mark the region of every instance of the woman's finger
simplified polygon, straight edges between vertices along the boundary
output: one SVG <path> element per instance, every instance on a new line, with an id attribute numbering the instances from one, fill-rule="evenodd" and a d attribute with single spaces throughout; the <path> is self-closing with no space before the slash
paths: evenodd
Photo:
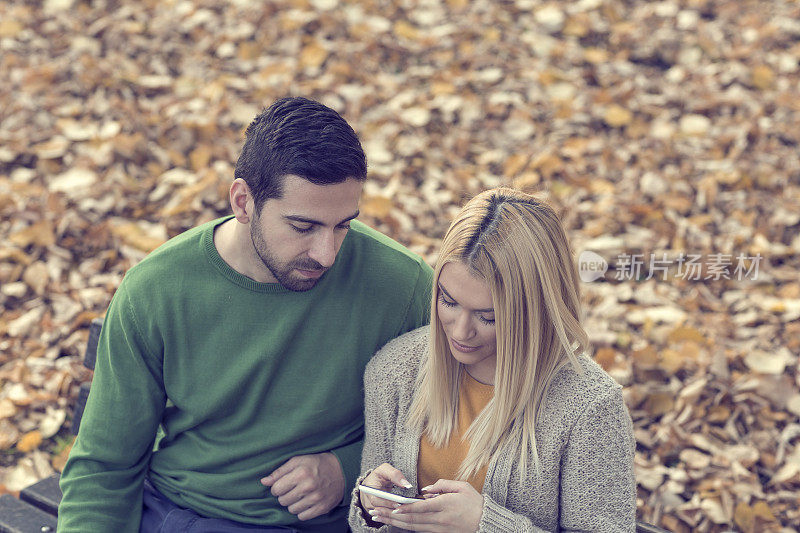
<path id="1" fill-rule="evenodd" d="M 407 480 L 402 472 L 388 463 L 383 463 L 374 470 L 374 472 L 380 475 L 384 479 L 392 483 L 393 485 L 405 488 L 410 488 L 412 487 L 411 483 Z"/>
<path id="2" fill-rule="evenodd" d="M 467 489 L 467 487 L 472 487 L 467 482 L 441 479 L 435 483 L 421 489 L 421 492 L 432 493 L 453 493 L 460 492 Z"/>
<path id="3" fill-rule="evenodd" d="M 391 525 L 405 529 L 415 531 L 433 531 L 437 524 L 432 515 L 415 513 L 413 514 L 400 514 L 379 512 L 371 513 L 373 521 Z"/>

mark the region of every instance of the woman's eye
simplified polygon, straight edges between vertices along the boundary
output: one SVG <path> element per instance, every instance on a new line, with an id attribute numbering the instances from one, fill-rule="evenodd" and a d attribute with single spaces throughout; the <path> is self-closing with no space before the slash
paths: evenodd
<path id="1" fill-rule="evenodd" d="M 479 315 L 478 318 L 482 323 L 489 325 L 491 325 L 495 323 L 495 319 L 489 319 L 483 316 Z"/>
<path id="2" fill-rule="evenodd" d="M 442 296 L 440 296 L 439 301 L 446 307 L 453 307 L 457 304 L 454 302 L 452 302 L 447 300 Z"/>

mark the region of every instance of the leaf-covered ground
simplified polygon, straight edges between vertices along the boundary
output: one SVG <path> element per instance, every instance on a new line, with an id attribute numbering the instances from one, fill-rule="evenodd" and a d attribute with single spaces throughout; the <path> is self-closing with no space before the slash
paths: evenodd
<path id="1" fill-rule="evenodd" d="M 585 276 L 600 278 L 583 284 L 589 330 L 597 359 L 623 386 L 639 440 L 636 459 L 640 518 L 675 531 L 794 531 L 800 528 L 800 259 L 800 3 L 787 0 L 579 0 L 568 2 L 465 0 L 356 0 L 219 1 L 7 0 L 0 4 L 0 403 L 0 490 L 13 492 L 61 467 L 69 445 L 69 411 L 80 383 L 91 378 L 80 362 L 90 320 L 102 314 L 125 271 L 161 242 L 194 225 L 228 212 L 226 194 L 246 124 L 263 106 L 288 93 L 316 98 L 342 112 L 364 141 L 371 173 L 362 206 L 362 218 L 433 262 L 438 241 L 463 200 L 488 187 L 507 184 L 542 193 L 560 210 L 578 256 Z"/>

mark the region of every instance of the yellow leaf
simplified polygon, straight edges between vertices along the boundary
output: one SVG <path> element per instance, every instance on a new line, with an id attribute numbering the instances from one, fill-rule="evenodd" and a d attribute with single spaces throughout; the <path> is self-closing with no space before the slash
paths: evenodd
<path id="1" fill-rule="evenodd" d="M 767 521 L 774 521 L 777 519 L 767 503 L 763 501 L 759 501 L 754 504 L 752 508 L 754 515 Z"/>
<path id="2" fill-rule="evenodd" d="M 504 167 L 504 175 L 507 177 L 512 177 L 516 175 L 525 168 L 528 162 L 528 155 L 521 153 L 515 153 L 506 160 Z"/>
<path id="3" fill-rule="evenodd" d="M 29 255 L 22 251 L 17 248 L 2 248 L 0 251 L 0 261 L 12 261 L 22 265 L 28 265 L 33 262 L 33 258 Z"/>
<path id="4" fill-rule="evenodd" d="M 11 401 L 6 398 L 2 398 L 4 399 L 0 399 L 0 419 L 9 418 L 14 416 L 17 412 L 16 406 Z"/>
<path id="5" fill-rule="evenodd" d="M 771 68 L 765 65 L 758 65 L 752 71 L 752 82 L 755 87 L 762 90 L 767 89 L 772 85 L 775 79 L 775 75 Z"/>
<path id="6" fill-rule="evenodd" d="M 8 37 L 13 38 L 17 36 L 25 27 L 18 21 L 10 18 L 6 19 L 0 20 L 0 38 L 6 38 Z"/>
<path id="7" fill-rule="evenodd" d="M 383 219 L 390 213 L 394 206 L 392 200 L 388 198 L 380 196 L 371 196 L 363 199 L 360 207 L 360 211 L 365 214 L 379 219 Z"/>
<path id="8" fill-rule="evenodd" d="M 32 225 L 9 236 L 8 241 L 21 247 L 25 247 L 29 245 L 33 245 L 45 247 L 55 244 L 55 234 L 51 224 L 47 220 L 43 220 Z"/>
<path id="9" fill-rule="evenodd" d="M 671 374 L 681 369 L 684 365 L 685 361 L 683 355 L 679 352 L 669 349 L 662 350 L 659 366 L 669 374 Z"/>
<path id="10" fill-rule="evenodd" d="M 328 57 L 328 52 L 318 41 L 313 41 L 302 49 L 300 56 L 300 65 L 306 68 L 317 68 L 321 66 Z"/>
<path id="11" fill-rule="evenodd" d="M 583 51 L 583 58 L 590 63 L 596 65 L 608 61 L 608 52 L 607 52 L 601 48 L 588 48 Z"/>
<path id="12" fill-rule="evenodd" d="M 655 392 L 648 396 L 645 402 L 645 408 L 651 416 L 659 416 L 667 413 L 673 410 L 674 404 L 674 394 L 667 392 Z"/>
<path id="13" fill-rule="evenodd" d="M 146 234 L 141 228 L 134 223 L 130 223 L 117 226 L 112 228 L 112 233 L 121 239 L 125 244 L 137 249 L 148 253 L 161 245 L 164 241 Z"/>
<path id="14" fill-rule="evenodd" d="M 191 152 L 189 158 L 193 169 L 197 171 L 207 168 L 211 158 L 211 151 L 206 145 L 200 145 Z"/>
<path id="15" fill-rule="evenodd" d="M 630 110 L 624 108 L 618 105 L 614 104 L 607 108 L 604 117 L 605 122 L 612 127 L 619 127 L 627 125 L 631 123 L 633 116 Z"/>
<path id="16" fill-rule="evenodd" d="M 431 85 L 431 94 L 434 96 L 455 94 L 456 90 L 455 86 L 451 82 L 435 81 Z"/>
<path id="17" fill-rule="evenodd" d="M 706 339 L 700 331 L 690 326 L 679 326 L 671 332 L 668 337 L 669 342 L 673 343 L 683 341 L 693 341 L 700 344 L 706 344 Z"/>
<path id="18" fill-rule="evenodd" d="M 544 153 L 534 158 L 530 163 L 529 168 L 540 171 L 539 172 L 544 176 L 549 178 L 556 172 L 563 168 L 563 161 L 558 156 L 548 153 Z"/>
<path id="19" fill-rule="evenodd" d="M 736 507 L 734 513 L 734 521 L 745 533 L 753 531 L 755 519 L 755 516 L 751 507 L 744 502 L 740 502 Z"/>
<path id="20" fill-rule="evenodd" d="M 41 434 L 38 430 L 34 430 L 23 435 L 18 442 L 16 447 L 20 452 L 27 453 L 37 448 L 41 444 L 43 439 Z"/>
<path id="21" fill-rule="evenodd" d="M 616 351 L 612 348 L 604 347 L 597 350 L 594 357 L 595 361 L 602 366 L 604 370 L 608 370 L 613 367 L 616 360 Z"/>
<path id="22" fill-rule="evenodd" d="M 523 190 L 536 188 L 541 180 L 540 176 L 537 172 L 531 171 L 522 174 L 513 180 L 513 187 Z"/>
<path id="23" fill-rule="evenodd" d="M 238 58 L 242 60 L 253 60 L 258 58 L 261 52 L 261 48 L 256 42 L 250 41 L 246 41 L 248 42 L 243 42 L 238 45 Z"/>
<path id="24" fill-rule="evenodd" d="M 413 26 L 406 21 L 400 20 L 395 23 L 393 30 L 397 36 L 411 40 L 417 40 L 419 37 L 419 31 Z"/>
<path id="25" fill-rule="evenodd" d="M 23 281 L 39 296 L 43 295 L 50 280 L 49 277 L 49 273 L 46 264 L 40 261 L 37 261 L 29 266 L 25 271 L 23 275 Z"/>
<path id="26" fill-rule="evenodd" d="M 632 353 L 634 363 L 641 368 L 655 368 L 658 364 L 658 354 L 652 346 L 647 346 L 643 348 L 636 350 Z"/>
<path id="27" fill-rule="evenodd" d="M 588 34 L 590 27 L 590 22 L 586 16 L 577 16 L 575 17 L 570 17 L 567 21 L 562 31 L 566 35 L 577 37 L 583 37 Z"/>
<path id="28" fill-rule="evenodd" d="M 500 31 L 494 27 L 490 27 L 484 31 L 483 36 L 484 40 L 491 42 L 495 42 L 499 41 L 502 36 Z"/>

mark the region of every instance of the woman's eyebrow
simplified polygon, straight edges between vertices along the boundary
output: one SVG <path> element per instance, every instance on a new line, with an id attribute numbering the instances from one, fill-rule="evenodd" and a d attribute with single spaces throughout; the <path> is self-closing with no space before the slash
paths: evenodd
<path id="1" fill-rule="evenodd" d="M 450 300 L 457 301 L 456 299 L 452 297 L 446 289 L 442 286 L 441 282 L 437 284 L 439 288 Z M 487 308 L 483 309 L 476 309 L 472 310 L 475 312 L 488 313 L 493 313 L 495 309 L 491 308 Z"/>

